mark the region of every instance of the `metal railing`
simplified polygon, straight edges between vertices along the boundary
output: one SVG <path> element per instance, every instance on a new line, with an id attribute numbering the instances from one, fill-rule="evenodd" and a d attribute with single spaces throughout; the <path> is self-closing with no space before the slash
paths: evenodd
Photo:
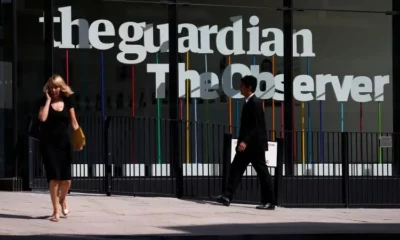
<path id="1" fill-rule="evenodd" d="M 85 116 L 78 119 L 87 139 L 87 144 L 83 151 L 75 153 L 72 169 L 73 178 L 71 191 L 111 194 L 165 196 L 183 195 L 184 197 L 207 198 L 220 193 L 227 176 L 226 166 L 230 164 L 229 147 L 226 141 L 226 136 L 235 137 L 235 128 L 219 124 L 180 121 L 143 117 L 113 117 Z M 293 132 L 293 156 L 285 156 L 285 147 L 281 138 L 285 134 L 269 131 L 268 135 L 270 140 L 282 143 L 278 145 L 280 154 L 277 169 L 270 167 L 270 172 L 276 182 L 279 204 L 283 206 L 309 207 L 389 207 L 400 206 L 400 194 L 399 161 L 394 159 L 396 148 L 383 148 L 379 146 L 379 140 L 382 135 L 391 136 L 395 144 L 400 141 L 400 134 L 321 132 Z M 37 142 L 31 138 L 29 142 L 30 160 L 30 183 L 32 189 L 47 189 L 47 184 Z M 238 188 L 235 201 L 244 202 L 259 202 L 259 185 L 255 170 L 249 165 Z M 176 156 L 171 156 L 171 150 L 174 146 L 179 148 Z M 171 142 L 172 133 L 178 136 L 179 142 Z M 171 131 L 171 124 L 176 124 L 178 131 Z"/>

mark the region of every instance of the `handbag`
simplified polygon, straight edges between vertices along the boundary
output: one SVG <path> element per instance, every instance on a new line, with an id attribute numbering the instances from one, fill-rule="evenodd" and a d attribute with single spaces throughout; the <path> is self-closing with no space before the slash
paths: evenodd
<path id="1" fill-rule="evenodd" d="M 40 139 L 41 127 L 41 123 L 37 117 L 35 116 L 33 116 L 30 121 L 28 132 L 29 137 L 33 138 L 34 139 L 39 141 Z"/>
<path id="2" fill-rule="evenodd" d="M 86 141 L 85 136 L 81 128 L 79 128 L 72 132 L 72 143 L 74 151 L 76 151 L 80 149 L 82 147 L 86 145 Z"/>

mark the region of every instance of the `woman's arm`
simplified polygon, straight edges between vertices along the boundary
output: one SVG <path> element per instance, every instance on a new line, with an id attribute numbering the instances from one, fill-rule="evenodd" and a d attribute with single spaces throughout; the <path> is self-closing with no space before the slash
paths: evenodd
<path id="1" fill-rule="evenodd" d="M 70 118 L 71 124 L 73 128 L 74 131 L 78 129 L 79 129 L 79 125 L 78 122 L 76 118 L 76 116 L 74 108 L 71 108 L 69 111 Z"/>
<path id="2" fill-rule="evenodd" d="M 41 106 L 38 114 L 38 118 L 41 122 L 45 122 L 47 120 L 50 106 L 51 102 L 51 100 L 50 99 L 46 99 L 45 104 Z"/>

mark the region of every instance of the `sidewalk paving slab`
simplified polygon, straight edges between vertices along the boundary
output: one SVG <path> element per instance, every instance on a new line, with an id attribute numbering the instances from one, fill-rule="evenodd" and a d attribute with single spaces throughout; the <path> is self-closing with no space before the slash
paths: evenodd
<path id="1" fill-rule="evenodd" d="M 232 240 L 236 236 L 265 236 L 313 234 L 400 234 L 400 209 L 300 209 L 278 208 L 274 211 L 264 211 L 256 210 L 253 205 L 232 204 L 229 208 L 206 201 L 181 200 L 174 198 L 154 198 L 94 195 L 73 193 L 67 198 L 72 214 L 66 218 L 61 218 L 60 222 L 56 223 L 51 222 L 47 219 L 52 212 L 49 193 L 40 193 L 26 192 L 22 193 L 0 192 L 0 240 L 7 239 L 18 239 L 10 236 L 17 236 L 22 240 L 23 236 L 45 240 L 47 234 L 56 239 L 91 239 L 105 238 L 120 239 L 148 239 L 144 236 L 162 237 L 169 236 L 175 238 L 185 236 L 202 236 L 202 240 L 209 236 L 225 236 Z"/>

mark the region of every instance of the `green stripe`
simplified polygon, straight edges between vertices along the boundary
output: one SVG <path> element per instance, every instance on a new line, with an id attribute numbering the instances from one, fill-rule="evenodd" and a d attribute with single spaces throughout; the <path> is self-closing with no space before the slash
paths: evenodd
<path id="1" fill-rule="evenodd" d="M 379 138 L 381 135 L 382 130 L 381 117 L 381 104 L 379 101 L 378 106 L 378 126 Z M 379 163 L 382 164 L 382 149 L 379 145 Z"/>
<path id="2" fill-rule="evenodd" d="M 157 140 L 158 158 L 158 164 L 160 164 L 162 163 L 161 158 L 161 103 L 159 97 L 157 100 Z M 156 62 L 158 65 L 159 61 L 158 52 L 157 54 L 156 52 Z"/>
<path id="3" fill-rule="evenodd" d="M 207 129 L 206 136 L 206 159 L 208 164 L 209 162 L 209 133 L 209 100 L 206 100 L 206 121 L 207 127 L 206 131 Z"/>

